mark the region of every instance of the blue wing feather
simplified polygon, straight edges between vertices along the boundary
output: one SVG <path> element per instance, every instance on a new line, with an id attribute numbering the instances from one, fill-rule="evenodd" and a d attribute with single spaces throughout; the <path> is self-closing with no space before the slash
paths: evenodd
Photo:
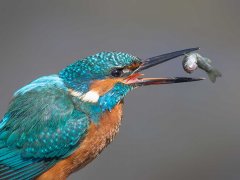
<path id="1" fill-rule="evenodd" d="M 55 163 L 72 153 L 78 145 L 80 140 L 83 139 L 87 131 L 89 125 L 89 121 L 87 117 L 83 112 L 79 111 L 75 108 L 67 89 L 62 81 L 57 75 L 52 75 L 54 76 L 43 77 L 36 80 L 16 92 L 4 117 L 0 123 L 0 179 L 30 179 L 38 175 L 55 164 Z"/>

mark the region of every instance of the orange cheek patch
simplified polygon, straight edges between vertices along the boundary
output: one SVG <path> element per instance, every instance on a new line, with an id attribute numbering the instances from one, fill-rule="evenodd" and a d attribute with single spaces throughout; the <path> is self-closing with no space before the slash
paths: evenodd
<path id="1" fill-rule="evenodd" d="M 113 88 L 115 84 L 119 82 L 123 82 L 123 78 L 116 78 L 112 79 L 108 78 L 108 79 L 101 80 L 97 80 L 93 82 L 90 86 L 90 91 L 94 91 L 98 93 L 100 97 L 101 96 L 103 95 Z"/>
<path id="2" fill-rule="evenodd" d="M 133 70 L 137 69 L 141 64 L 140 62 L 135 62 L 133 63 L 129 66 L 127 66 L 128 69 Z"/>

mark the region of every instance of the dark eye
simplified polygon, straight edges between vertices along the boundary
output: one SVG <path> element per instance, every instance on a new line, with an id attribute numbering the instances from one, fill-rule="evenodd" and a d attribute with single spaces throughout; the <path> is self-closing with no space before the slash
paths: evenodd
<path id="1" fill-rule="evenodd" d="M 116 68 L 111 71 L 111 75 L 114 77 L 120 77 L 122 74 L 122 69 Z"/>

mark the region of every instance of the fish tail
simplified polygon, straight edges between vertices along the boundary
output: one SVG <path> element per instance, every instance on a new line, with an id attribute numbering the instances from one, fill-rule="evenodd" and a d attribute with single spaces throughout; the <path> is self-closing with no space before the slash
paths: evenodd
<path id="1" fill-rule="evenodd" d="M 214 83 L 215 83 L 217 77 L 221 77 L 222 75 L 222 73 L 218 70 L 214 68 L 213 70 L 212 68 L 212 70 L 208 72 L 208 76 L 210 80 Z"/>

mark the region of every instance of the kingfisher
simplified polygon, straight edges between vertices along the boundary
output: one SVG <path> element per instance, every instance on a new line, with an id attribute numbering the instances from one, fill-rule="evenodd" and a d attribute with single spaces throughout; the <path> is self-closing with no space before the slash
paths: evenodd
<path id="1" fill-rule="evenodd" d="M 15 92 L 7 110 L 0 122 L 0 180 L 23 180 L 27 179 L 48 180 L 64 180 L 72 173 L 84 167 L 98 156 L 102 151 L 113 139 L 118 132 L 122 118 L 123 100 L 127 93 L 134 89 L 145 86 L 178 83 L 196 81 L 202 80 L 202 78 L 180 77 L 162 78 L 144 78 L 141 72 L 146 69 L 197 50 L 199 48 L 191 48 L 160 55 L 143 60 L 127 53 L 119 52 L 101 52 L 76 61 L 56 74 L 41 77 L 33 81 Z"/>

